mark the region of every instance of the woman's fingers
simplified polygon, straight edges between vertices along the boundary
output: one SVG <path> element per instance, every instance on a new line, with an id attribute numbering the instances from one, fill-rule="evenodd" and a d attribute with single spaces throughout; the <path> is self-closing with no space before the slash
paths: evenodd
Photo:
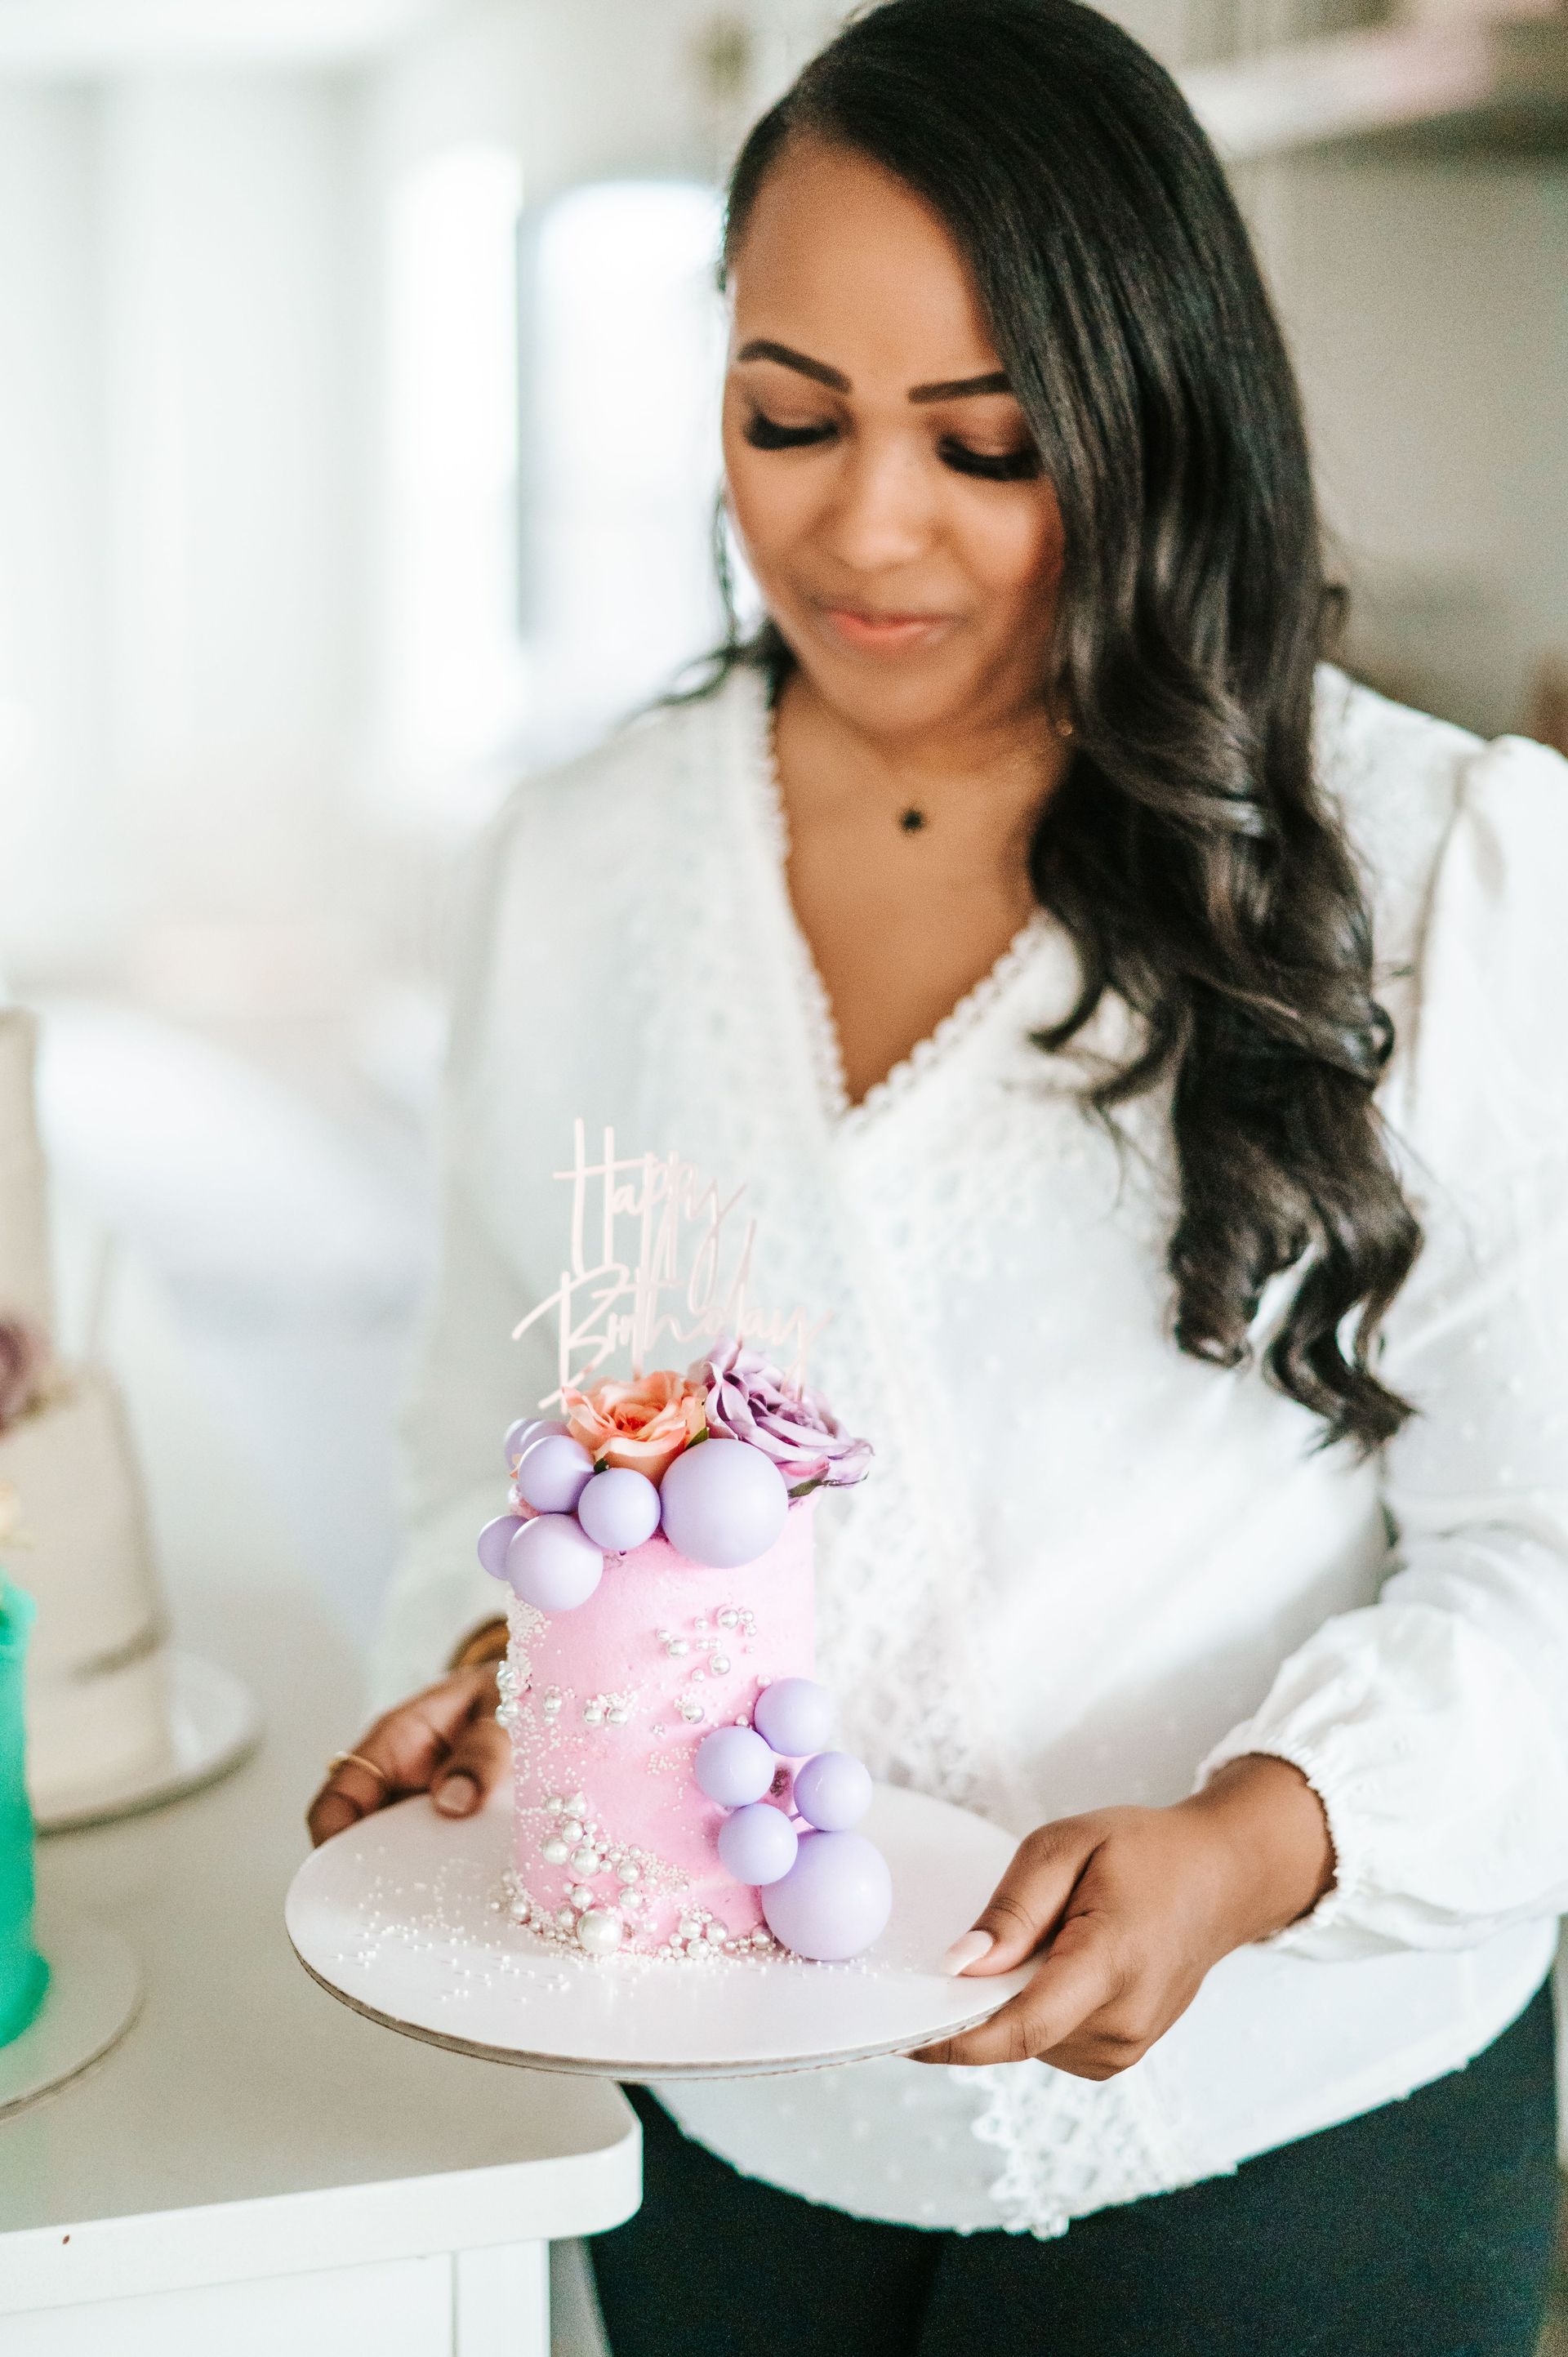
<path id="1" fill-rule="evenodd" d="M 505 1771 L 510 1751 L 508 1738 L 492 1713 L 474 1719 L 459 1737 L 451 1753 L 432 1780 L 431 1792 L 435 1806 L 446 1815 L 464 1816 L 476 1812 Z"/>
<path id="2" fill-rule="evenodd" d="M 393 1798 L 428 1788 L 455 1755 L 469 1728 L 484 1720 L 493 1724 L 497 1695 L 495 1664 L 484 1664 L 455 1673 L 381 1717 L 334 1769 L 310 1805 L 306 1821 L 314 1845 L 318 1845 Z"/>
<path id="3" fill-rule="evenodd" d="M 1064 1929 L 1025 1989 L 976 2029 L 922 2049 L 909 2058 L 922 2062 L 977 2066 L 1041 2058 L 1071 2049 L 1076 2037 L 1118 1993 L 1119 1976 L 1109 1927 L 1098 1917 L 1074 1918 Z M 1064 2062 L 1062 2067 L 1081 2068 L 1080 2063 Z"/>
<path id="4" fill-rule="evenodd" d="M 976 1919 L 973 1931 L 953 1944 L 944 1961 L 947 1971 L 978 1978 L 1015 1968 L 1044 1943 L 1061 1921 L 1073 1890 L 1100 1840 L 1100 1828 L 1093 1818 L 1067 1819 L 1035 1830 L 1019 1846 L 992 1898 Z"/>

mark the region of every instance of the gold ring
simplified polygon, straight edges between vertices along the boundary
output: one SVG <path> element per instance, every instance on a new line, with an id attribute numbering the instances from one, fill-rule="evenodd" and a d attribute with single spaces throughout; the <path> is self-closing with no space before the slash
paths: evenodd
<path id="1" fill-rule="evenodd" d="M 392 1780 L 389 1774 L 375 1762 L 361 1755 L 352 1751 L 341 1751 L 333 1755 L 328 1763 L 328 1776 L 334 1774 L 345 1764 L 354 1764 L 365 1769 L 379 1780 L 386 1790 L 391 1791 Z"/>

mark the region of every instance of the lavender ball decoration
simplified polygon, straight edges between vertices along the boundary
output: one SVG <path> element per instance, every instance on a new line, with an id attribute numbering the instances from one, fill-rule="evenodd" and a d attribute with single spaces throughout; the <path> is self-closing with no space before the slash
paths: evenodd
<path id="1" fill-rule="evenodd" d="M 481 1566 L 492 1578 L 504 1579 L 508 1575 L 507 1556 L 510 1541 L 525 1525 L 522 1518 L 508 1514 L 499 1517 L 487 1523 L 479 1534 L 477 1551 Z"/>
<path id="2" fill-rule="evenodd" d="M 862 1819 L 872 1800 L 873 1787 L 870 1773 L 859 1759 L 845 1752 L 830 1750 L 813 1755 L 794 1772 L 793 1797 L 796 1809 L 812 1828 L 830 1833 L 846 1832 Z"/>
<path id="3" fill-rule="evenodd" d="M 827 1689 L 811 1679 L 790 1676 L 775 1682 L 761 1692 L 752 1713 L 755 1727 L 773 1750 L 787 1758 L 801 1758 L 823 1749 L 831 1738 L 835 1715 L 832 1699 Z"/>
<path id="4" fill-rule="evenodd" d="M 518 1598 L 549 1615 L 576 1609 L 596 1591 L 603 1573 L 605 1555 L 583 1532 L 574 1517 L 565 1513 L 544 1513 L 522 1525 L 511 1541 L 507 1551 L 506 1577 Z"/>
<path id="5" fill-rule="evenodd" d="M 659 1528 L 660 1509 L 659 1490 L 644 1474 L 631 1468 L 609 1469 L 596 1473 L 583 1490 L 575 1506 L 580 1526 L 596 1544 L 607 1552 L 625 1553 L 651 1538 Z"/>
<path id="6" fill-rule="evenodd" d="M 512 1472 L 522 1452 L 533 1439 L 551 1434 L 568 1434 L 569 1426 L 559 1419 L 521 1418 L 515 1421 L 509 1428 L 503 1443 L 503 1453 L 508 1474 Z"/>
<path id="7" fill-rule="evenodd" d="M 779 1809 L 762 1800 L 736 1809 L 720 1824 L 716 1846 L 721 1863 L 736 1882 L 765 1888 L 781 1878 L 795 1863 L 800 1841 L 794 1826 Z"/>
<path id="8" fill-rule="evenodd" d="M 795 1864 L 782 1878 L 762 1889 L 760 1905 L 773 1936 L 795 1953 L 813 1961 L 838 1961 L 858 1954 L 874 1943 L 886 1925 L 892 1909 L 892 1878 L 884 1857 L 868 1839 L 855 1832 L 815 1832 L 800 1837 Z"/>
<path id="9" fill-rule="evenodd" d="M 594 1472 L 593 1459 L 580 1443 L 567 1435 L 545 1432 L 530 1441 L 517 1465 L 515 1482 L 520 1495 L 542 1514 L 571 1514 Z"/>
<path id="10" fill-rule="evenodd" d="M 697 1746 L 693 1767 L 699 1787 L 709 1800 L 729 1809 L 757 1802 L 770 1788 L 777 1764 L 768 1744 L 750 1728 L 731 1726 L 715 1729 Z"/>
<path id="11" fill-rule="evenodd" d="M 694 1563 L 709 1567 L 733 1569 L 754 1562 L 773 1545 L 783 1531 L 789 1512 L 789 1495 L 782 1478 L 768 1456 L 745 1442 L 713 1438 L 689 1448 L 668 1466 L 660 1490 L 663 1532 L 672 1546 Z"/>

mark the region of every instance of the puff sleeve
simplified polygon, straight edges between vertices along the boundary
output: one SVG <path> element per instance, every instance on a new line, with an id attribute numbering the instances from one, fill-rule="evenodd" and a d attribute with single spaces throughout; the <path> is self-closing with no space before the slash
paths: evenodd
<path id="1" fill-rule="evenodd" d="M 1325 1900 L 1274 1943 L 1327 1960 L 1399 1947 L 1463 1947 L 1507 1926 L 1568 1910 L 1568 762 L 1535 744 L 1505 737 L 1468 759 L 1424 911 L 1406 1032 L 1387 1082 L 1385 1109 L 1406 1186 L 1427 1233 L 1423 1253 L 1386 1321 L 1385 1378 L 1420 1410 L 1383 1453 L 1382 1493 L 1394 1543 L 1393 1567 L 1375 1604 L 1332 1618 L 1284 1663 L 1260 1709 L 1209 1754 L 1198 1780 L 1242 1753 L 1273 1753 L 1296 1763 L 1323 1800 L 1336 1852 L 1337 1880 Z"/>

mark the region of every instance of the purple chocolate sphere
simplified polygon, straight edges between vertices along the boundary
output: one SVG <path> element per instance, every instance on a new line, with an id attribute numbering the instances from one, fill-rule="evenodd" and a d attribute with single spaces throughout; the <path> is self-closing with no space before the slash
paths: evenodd
<path id="1" fill-rule="evenodd" d="M 507 1555 L 510 1541 L 525 1525 L 522 1518 L 509 1514 L 496 1518 L 484 1526 L 478 1539 L 478 1555 L 483 1569 L 494 1578 L 507 1578 Z"/>
<path id="2" fill-rule="evenodd" d="M 607 1551 L 623 1553 L 639 1545 L 654 1535 L 660 1523 L 660 1494 L 655 1485 L 641 1472 L 628 1468 L 605 1469 L 594 1475 L 580 1493 L 576 1505 L 577 1517 L 584 1530 L 594 1542 Z"/>
<path id="3" fill-rule="evenodd" d="M 716 1840 L 719 1857 L 726 1871 L 738 1882 L 759 1887 L 769 1885 L 782 1878 L 795 1863 L 800 1841 L 794 1826 L 779 1809 L 762 1800 L 737 1808 L 721 1824 Z"/>
<path id="4" fill-rule="evenodd" d="M 774 1750 L 786 1758 L 800 1758 L 822 1750 L 831 1738 L 835 1713 L 832 1699 L 827 1689 L 814 1680 L 797 1676 L 777 1680 L 759 1694 L 753 1713 L 754 1726 Z"/>
<path id="5" fill-rule="evenodd" d="M 597 1587 L 604 1569 L 604 1553 L 588 1539 L 570 1513 L 545 1513 L 523 1524 L 508 1547 L 506 1576 L 518 1598 L 549 1615 L 570 1610 L 585 1602 Z"/>
<path id="6" fill-rule="evenodd" d="M 780 1880 L 763 1888 L 760 1904 L 770 1932 L 785 1947 L 811 1961 L 838 1961 L 858 1954 L 873 1943 L 886 1925 L 892 1907 L 892 1879 L 885 1858 L 870 1841 L 854 1832 L 811 1832 L 800 1837 L 795 1864 Z"/>
<path id="7" fill-rule="evenodd" d="M 509 1428 L 503 1443 L 503 1451 L 507 1470 L 510 1473 L 522 1451 L 534 1439 L 548 1434 L 566 1434 L 569 1428 L 565 1423 L 559 1420 L 547 1420 L 535 1417 L 518 1419 Z"/>
<path id="8" fill-rule="evenodd" d="M 594 1473 L 593 1459 L 580 1443 L 567 1435 L 545 1431 L 530 1441 L 518 1462 L 515 1478 L 517 1491 L 529 1505 L 542 1514 L 571 1513 Z"/>
<path id="9" fill-rule="evenodd" d="M 846 1831 L 859 1822 L 871 1803 L 873 1788 L 870 1773 L 859 1759 L 843 1751 L 829 1750 L 813 1755 L 794 1772 L 793 1795 L 795 1809 L 813 1828 L 832 1834 Z"/>
<path id="10" fill-rule="evenodd" d="M 770 1787 L 777 1765 L 768 1746 L 750 1728 L 734 1726 L 716 1728 L 697 1745 L 693 1768 L 700 1788 L 707 1798 L 729 1809 L 759 1801 Z"/>
<path id="11" fill-rule="evenodd" d="M 661 1523 L 671 1544 L 694 1563 L 714 1568 L 736 1568 L 756 1561 L 774 1544 L 785 1528 L 789 1499 L 782 1478 L 769 1458 L 748 1443 L 716 1437 L 689 1448 L 670 1464 L 660 1485 Z"/>

